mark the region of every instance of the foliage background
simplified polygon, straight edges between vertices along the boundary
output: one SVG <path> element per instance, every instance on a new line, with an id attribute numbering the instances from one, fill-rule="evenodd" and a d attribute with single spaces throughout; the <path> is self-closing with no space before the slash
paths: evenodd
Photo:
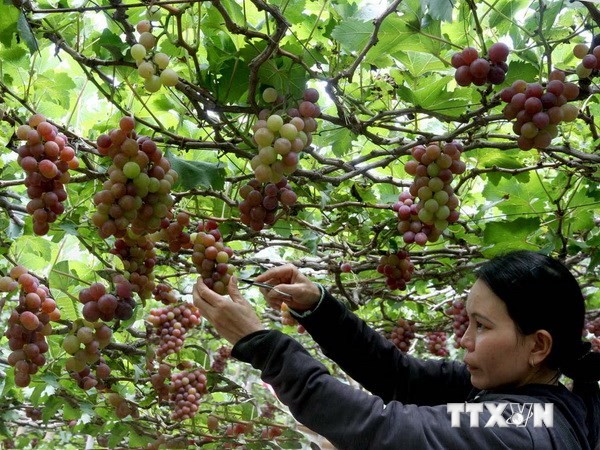
<path id="1" fill-rule="evenodd" d="M 145 318 L 154 301 L 138 306 L 133 320 L 121 324 L 106 355 L 113 370 L 113 388 L 138 405 L 139 418 L 118 420 L 102 392 L 80 390 L 64 370 L 65 355 L 60 345 L 70 322 L 81 316 L 76 294 L 88 284 L 107 277 L 122 264 L 108 252 L 111 242 L 100 239 L 89 219 L 94 210 L 92 195 L 100 188 L 110 162 L 96 152 L 95 138 L 116 126 L 121 115 L 135 115 L 138 133 L 153 136 L 182 177 L 175 189 L 176 209 L 191 212 L 194 222 L 212 217 L 220 221 L 225 241 L 237 251 L 233 263 L 240 274 L 250 276 L 283 261 L 293 262 L 327 287 L 382 333 L 389 332 L 398 317 L 416 319 L 420 336 L 428 330 L 452 330 L 443 309 L 454 300 L 464 298 L 476 268 L 485 258 L 516 248 L 538 249 L 560 257 L 576 274 L 585 291 L 590 319 L 599 316 L 600 209 L 598 131 L 595 116 L 600 111 L 595 80 L 581 87 L 579 120 L 561 125 L 559 137 L 544 151 L 519 151 L 511 126 L 502 116 L 498 91 L 518 79 L 544 82 L 552 67 L 567 71 L 569 81 L 577 81 L 572 46 L 590 41 L 600 23 L 600 15 L 591 2 L 500 0 L 410 0 L 387 2 L 280 0 L 145 1 L 21 0 L 0 5 L 0 275 L 20 262 L 49 284 L 63 317 L 50 339 L 49 361 L 27 389 L 14 388 L 5 337 L 0 338 L 0 433 L 7 448 L 142 448 L 164 434 L 167 448 L 190 445 L 218 448 L 237 441 L 249 448 L 302 448 L 309 444 L 281 405 L 249 368 L 232 361 L 223 375 L 211 374 L 200 414 L 192 421 L 172 423 L 168 406 L 157 402 L 143 365 L 148 351 Z M 319 128 L 291 180 L 300 201 L 271 228 L 255 234 L 239 222 L 238 189 L 253 176 L 248 162 L 256 151 L 251 142 L 251 127 L 262 104 L 260 93 L 271 85 L 291 99 L 298 99 L 307 85 L 321 91 Z M 415 144 L 454 139 L 462 141 L 468 170 L 453 183 L 461 201 L 461 217 L 437 243 L 409 249 L 417 270 L 406 292 L 389 291 L 375 269 L 379 256 L 404 245 L 395 230 L 396 218 L 391 206 L 412 181 L 402 168 Z M 15 150 L 19 144 L 13 131 L 34 112 L 43 113 L 72 139 L 82 163 L 68 186 L 67 210 L 45 238 L 34 236 Z M 138 37 L 134 27 L 151 5 L 163 13 L 154 28 L 160 50 L 170 55 L 181 82 L 148 95 L 128 50 Z M 484 50 L 499 39 L 511 47 L 507 80 L 497 88 L 457 87 L 449 61 L 452 54 L 469 45 Z M 189 301 L 194 274 L 189 252 L 170 253 L 163 245 L 156 271 L 157 279 L 170 283 Z M 181 356 L 207 368 L 222 342 L 206 322 L 191 335 Z M 267 325 L 295 334 L 295 328 L 280 325 L 278 312 L 268 310 L 254 290 L 248 291 Z M 256 433 L 233 438 L 224 434 L 226 424 L 254 422 Z M 286 430 L 278 440 L 262 440 L 259 431 L 271 423 Z M 221 428 L 213 433 L 205 428 L 209 412 L 221 418 Z M 278 405 L 273 420 L 259 415 L 265 402 Z M 14 299 L 0 299 L 2 329 Z M 323 358 L 309 337 L 298 336 L 318 358 Z M 25 413 L 39 407 L 43 419 L 33 422 Z M 340 263 L 351 262 L 353 273 L 341 273 Z M 344 377 L 335 366 L 327 362 L 335 376 Z M 412 352 L 426 353 L 419 341 Z"/>

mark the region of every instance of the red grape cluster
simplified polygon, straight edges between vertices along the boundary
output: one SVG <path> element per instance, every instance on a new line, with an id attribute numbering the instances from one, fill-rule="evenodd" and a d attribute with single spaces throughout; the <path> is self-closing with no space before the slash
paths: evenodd
<path id="1" fill-rule="evenodd" d="M 444 357 L 448 356 L 449 353 L 446 342 L 447 340 L 447 336 L 445 332 L 428 332 L 425 336 L 427 347 L 430 353 L 436 356 Z"/>
<path id="2" fill-rule="evenodd" d="M 202 397 L 207 391 L 207 380 L 204 369 L 197 369 L 193 371 L 184 371 L 171 375 L 170 394 L 170 400 L 173 405 L 172 420 L 186 420 L 196 415 Z"/>
<path id="3" fill-rule="evenodd" d="M 579 88 L 575 83 L 565 82 L 565 75 L 563 71 L 555 70 L 550 73 L 548 82 L 545 87 L 538 83 L 527 83 L 522 80 L 515 81 L 510 87 L 503 89 L 500 95 L 501 100 L 507 104 L 503 110 L 504 117 L 508 120 L 514 120 L 513 131 L 519 135 L 517 143 L 520 149 L 527 150 L 534 148 L 542 149 L 549 146 L 553 138 L 558 135 L 557 125 L 561 122 L 571 122 L 575 120 L 579 113 L 578 107 L 566 102 L 576 99 L 579 94 Z"/>
<path id="4" fill-rule="evenodd" d="M 20 125 L 16 132 L 18 138 L 27 142 L 18 148 L 18 162 L 26 174 L 24 183 L 27 188 L 27 195 L 31 199 L 26 208 L 33 218 L 33 232 L 38 235 L 45 235 L 49 230 L 49 224 L 55 222 L 58 216 L 64 212 L 65 208 L 63 204 L 67 197 L 64 185 L 68 183 L 70 179 L 69 169 L 75 169 L 79 166 L 79 162 L 75 155 L 75 150 L 68 145 L 67 137 L 58 131 L 56 127 L 48 122 L 42 114 L 34 114 L 29 120 L 27 125 Z"/>
<path id="5" fill-rule="evenodd" d="M 130 52 L 137 65 L 138 73 L 144 80 L 144 86 L 147 91 L 151 93 L 156 92 L 160 89 L 162 85 L 169 86 L 175 86 L 178 81 L 178 75 L 176 71 L 168 67 L 170 60 L 169 55 L 156 51 L 157 38 L 152 33 L 152 24 L 150 20 L 142 20 L 136 25 L 136 29 L 139 34 L 138 43 L 132 46 Z"/>
<path id="6" fill-rule="evenodd" d="M 454 54 L 451 59 L 452 66 L 457 69 L 455 73 L 455 79 L 458 85 L 463 86 L 469 86 L 471 83 L 477 86 L 481 86 L 487 83 L 496 84 L 500 84 L 505 80 L 505 76 L 508 70 L 507 60 L 509 52 L 509 48 L 504 44 L 499 42 L 492 45 L 489 49 L 487 58 L 479 57 L 478 51 L 474 48 L 468 47 L 461 52 Z"/>
<path id="7" fill-rule="evenodd" d="M 166 305 L 177 303 L 178 300 L 175 292 L 172 287 L 168 285 L 163 283 L 158 283 L 156 287 L 153 292 L 155 299 L 161 302 Z"/>
<path id="8" fill-rule="evenodd" d="M 269 426 L 261 431 L 261 438 L 264 439 L 269 440 L 273 440 L 280 436 L 283 432 L 281 428 L 276 426 Z"/>
<path id="9" fill-rule="evenodd" d="M 104 285 L 100 283 L 93 283 L 87 288 L 82 289 L 79 293 L 79 300 L 83 305 L 82 314 L 85 319 L 90 322 L 96 322 L 101 319 L 106 322 L 116 319 L 121 320 L 127 320 L 132 317 L 135 303 L 131 295 L 131 290 L 124 292 L 128 284 L 128 282 L 117 284 L 117 290 L 116 294 L 108 293 Z"/>
<path id="10" fill-rule="evenodd" d="M 120 277 L 114 281 L 118 289 L 120 284 L 125 284 L 124 290 L 128 287 L 139 295 L 143 299 L 150 298 L 155 287 L 154 278 L 154 267 L 156 263 L 156 255 L 153 242 L 149 235 L 144 235 L 138 236 L 127 234 L 123 238 L 115 240 L 114 247 L 109 251 L 116 255 L 122 260 L 125 272 L 125 276 Z"/>
<path id="11" fill-rule="evenodd" d="M 397 347 L 404 353 L 407 353 L 411 346 L 411 342 L 414 338 L 416 329 L 415 322 L 411 320 L 407 320 L 400 317 L 391 332 L 390 339 L 393 344 Z"/>
<path id="12" fill-rule="evenodd" d="M 168 364 L 160 363 L 158 369 L 156 373 L 151 374 L 150 379 L 152 385 L 157 393 L 159 399 L 164 400 L 168 399 L 169 395 L 169 386 L 165 384 L 166 379 L 171 379 L 171 368 Z"/>
<path id="13" fill-rule="evenodd" d="M 397 213 L 399 221 L 397 227 L 398 231 L 403 234 L 403 239 L 406 244 L 414 243 L 425 245 L 428 241 L 433 242 L 437 241 L 448 225 L 457 221 L 459 216 L 457 209 L 459 202 L 451 185 L 454 174 L 461 174 L 466 170 L 466 165 L 460 158 L 463 148 L 458 142 L 451 142 L 443 145 L 431 144 L 426 147 L 421 145 L 415 146 L 412 150 L 413 159 L 404 164 L 407 174 L 415 176 L 408 192 L 400 194 L 398 202 L 392 206 Z"/>
<path id="14" fill-rule="evenodd" d="M 600 353 L 600 338 L 592 338 L 591 342 L 592 348 L 591 346 L 591 351 Z"/>
<path id="15" fill-rule="evenodd" d="M 219 373 L 223 372 L 226 366 L 227 362 L 231 356 L 231 348 L 226 346 L 221 346 L 217 351 L 214 357 L 213 361 L 211 365 L 211 370 Z"/>
<path id="16" fill-rule="evenodd" d="M 573 53 L 575 57 L 581 60 L 581 61 L 576 68 L 576 73 L 579 78 L 588 78 L 592 76 L 594 72 L 600 71 L 600 45 L 595 45 L 591 48 L 583 42 L 574 46 Z"/>
<path id="17" fill-rule="evenodd" d="M 258 181 L 262 183 L 278 183 L 284 176 L 293 173 L 297 167 L 300 152 L 311 143 L 311 133 L 317 129 L 316 117 L 320 116 L 320 110 L 316 103 L 319 97 L 317 89 L 309 88 L 304 91 L 303 100 L 299 103 L 298 108 L 289 108 L 286 113 L 265 109 L 260 112 L 259 119 L 253 126 L 253 140 L 257 144 L 259 152 L 251 161 L 251 166 Z M 267 88 L 263 93 L 263 100 L 276 106 L 282 106 L 281 98 L 275 89 Z"/>
<path id="18" fill-rule="evenodd" d="M 221 234 L 217 227 L 217 223 L 211 219 L 198 225 L 198 232 L 192 236 L 193 248 L 192 261 L 207 287 L 217 293 L 222 295 L 226 294 L 229 281 L 235 267 L 228 264 L 229 259 L 233 256 L 233 250 L 229 247 L 224 245 Z"/>
<path id="19" fill-rule="evenodd" d="M 150 315 L 147 320 L 154 326 L 154 333 L 158 338 L 160 342 L 157 352 L 158 359 L 161 360 L 168 355 L 179 352 L 183 345 L 187 331 L 200 323 L 200 315 L 197 309 L 193 305 L 187 304 L 179 305 L 168 305 L 164 307 L 150 310 Z"/>
<path id="20" fill-rule="evenodd" d="M 460 348 L 460 341 L 469 325 L 469 321 L 465 305 L 463 301 L 457 300 L 452 303 L 452 305 L 445 310 L 445 313 L 453 317 L 453 321 L 452 325 L 454 332 L 455 337 L 454 348 Z"/>
<path id="21" fill-rule="evenodd" d="M 585 326 L 590 333 L 594 334 L 595 337 L 600 337 L 600 317 L 586 323 L 586 326 Z"/>
<path id="22" fill-rule="evenodd" d="M 189 249 L 193 246 L 188 232 L 184 231 L 186 227 L 190 225 L 190 215 L 184 212 L 179 212 L 174 220 L 170 222 L 168 218 L 164 218 L 161 222 L 161 228 L 159 232 L 151 237 L 155 240 L 160 240 L 167 243 L 171 252 L 175 253 L 179 252 L 182 248 Z"/>
<path id="23" fill-rule="evenodd" d="M 297 200 L 297 196 L 288 183 L 286 178 L 283 178 L 276 183 L 268 183 L 263 185 L 256 179 L 254 179 L 240 189 L 240 194 L 243 200 L 239 205 L 241 222 L 249 226 L 255 231 L 259 231 L 263 229 L 265 225 L 273 225 L 277 219 L 276 215 L 280 202 L 285 209 L 293 206 Z"/>
<path id="24" fill-rule="evenodd" d="M 124 397 L 117 393 L 113 392 L 110 392 L 107 397 L 108 402 L 111 406 L 115 408 L 115 414 L 119 419 L 123 419 L 130 415 L 135 417 L 139 414 L 136 407 L 125 399 Z"/>
<path id="25" fill-rule="evenodd" d="M 66 353 L 72 355 L 66 360 L 65 368 L 82 389 L 88 390 L 94 387 L 101 389 L 105 387 L 104 382 L 110 375 L 110 368 L 101 357 L 100 350 L 104 348 L 111 342 L 112 334 L 111 328 L 104 324 L 98 323 L 86 323 L 82 320 L 78 320 L 73 323 L 70 334 L 66 335 L 63 341 L 62 346 Z M 95 373 L 92 372 L 92 368 L 95 368 Z"/>
<path id="26" fill-rule="evenodd" d="M 15 386 L 24 387 L 29 385 L 31 378 L 46 361 L 44 354 L 48 351 L 48 344 L 45 337 L 52 333 L 52 327 L 49 322 L 59 320 L 60 313 L 46 286 L 40 283 L 38 279 L 29 273 L 25 267 L 19 265 L 12 268 L 9 273 L 9 277 L 0 277 L 0 292 L 12 292 L 20 286 L 19 299 L 18 305 L 11 313 L 8 320 L 8 326 L 4 334 L 7 339 L 11 352 L 8 357 L 8 363 L 15 368 L 14 377 Z"/>
<path id="27" fill-rule="evenodd" d="M 393 290 L 397 289 L 402 290 L 406 289 L 406 284 L 411 278 L 414 270 L 414 266 L 408 254 L 405 250 L 401 250 L 381 257 L 376 270 L 387 277 L 386 282 L 388 287 Z"/>
<path id="28" fill-rule="evenodd" d="M 112 158 L 112 164 L 107 171 L 109 178 L 103 185 L 103 189 L 94 195 L 94 200 L 97 210 L 92 217 L 92 221 L 99 229 L 99 234 L 103 239 L 110 236 L 123 237 L 129 227 L 137 235 L 154 232 L 160 229 L 162 219 L 168 216 L 174 202 L 170 194 L 171 188 L 178 178 L 178 174 L 171 167 L 170 163 L 157 148 L 156 143 L 146 136 L 138 137 L 134 131 L 135 123 L 133 117 L 123 117 L 120 121 L 119 128 L 98 137 L 97 143 L 99 154 Z"/>

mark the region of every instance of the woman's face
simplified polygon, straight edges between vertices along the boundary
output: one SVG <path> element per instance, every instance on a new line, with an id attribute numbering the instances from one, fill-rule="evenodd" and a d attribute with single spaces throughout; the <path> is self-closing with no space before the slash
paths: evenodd
<path id="1" fill-rule="evenodd" d="M 520 385 L 530 376 L 531 368 L 529 364 L 531 341 L 525 337 L 518 338 L 518 334 L 515 323 L 509 316 L 504 302 L 496 296 L 490 288 L 481 280 L 477 280 L 472 287 L 468 297 L 466 307 L 469 319 L 469 325 L 460 342 L 461 346 L 467 350 L 464 360 L 471 374 L 471 381 L 474 387 L 481 389 L 491 389 L 507 385 Z"/>

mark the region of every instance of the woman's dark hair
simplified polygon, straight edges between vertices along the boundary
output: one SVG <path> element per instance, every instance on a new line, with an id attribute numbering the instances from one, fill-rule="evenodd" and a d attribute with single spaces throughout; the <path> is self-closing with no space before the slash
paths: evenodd
<path id="1" fill-rule="evenodd" d="M 531 251 L 520 250 L 495 257 L 483 265 L 477 272 L 478 277 L 505 303 L 508 313 L 522 334 L 528 335 L 538 330 L 547 330 L 553 338 L 552 348 L 545 362 L 549 368 L 556 369 L 574 380 L 573 392 L 580 395 L 588 408 L 588 428 L 590 432 L 591 442 L 595 444 L 600 432 L 600 395 L 597 382 L 600 378 L 600 353 L 590 352 L 591 344 L 581 341 L 585 317 L 585 302 L 581 289 L 572 273 L 559 261 L 543 254 Z"/>

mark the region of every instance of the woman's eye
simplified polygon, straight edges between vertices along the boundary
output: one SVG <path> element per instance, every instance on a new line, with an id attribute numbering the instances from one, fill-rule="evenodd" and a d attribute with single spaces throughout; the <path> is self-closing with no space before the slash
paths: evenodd
<path id="1" fill-rule="evenodd" d="M 476 326 L 478 330 L 484 329 L 485 327 L 482 323 L 478 322 L 476 322 Z"/>

